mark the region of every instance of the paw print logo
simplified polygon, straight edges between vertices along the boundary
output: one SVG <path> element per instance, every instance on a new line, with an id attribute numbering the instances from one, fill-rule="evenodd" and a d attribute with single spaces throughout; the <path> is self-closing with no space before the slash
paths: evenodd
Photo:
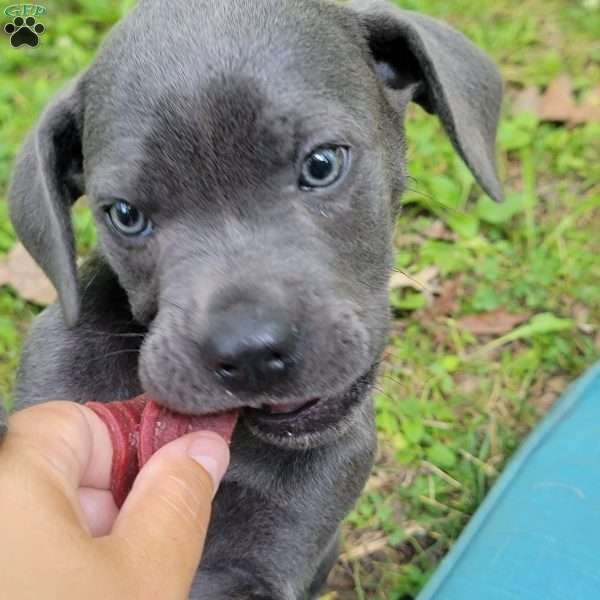
<path id="1" fill-rule="evenodd" d="M 45 29 L 44 25 L 40 23 L 36 23 L 36 19 L 30 16 L 25 19 L 19 16 L 13 19 L 13 22 L 5 25 L 4 30 L 6 34 L 10 35 L 10 43 L 15 48 L 23 45 L 27 45 L 31 47 L 36 47 L 39 42 L 39 36 L 44 33 Z"/>

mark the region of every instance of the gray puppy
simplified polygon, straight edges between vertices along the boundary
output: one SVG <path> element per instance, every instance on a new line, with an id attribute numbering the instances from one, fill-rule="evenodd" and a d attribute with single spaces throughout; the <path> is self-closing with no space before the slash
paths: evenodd
<path id="1" fill-rule="evenodd" d="M 495 137 L 503 89 L 495 66 L 459 32 L 431 19 L 378 1 L 341 4 L 315 0 L 143 0 L 110 34 L 94 63 L 51 103 L 26 141 L 16 164 L 10 195 L 13 223 L 21 239 L 55 284 L 61 301 L 36 319 L 24 353 L 16 390 L 17 406 L 57 399 L 112 401 L 146 392 L 176 412 L 203 414 L 244 407 L 232 443 L 232 465 L 217 497 L 204 558 L 191 597 L 195 599 L 303 599 L 316 597 L 334 561 L 338 526 L 360 493 L 372 464 L 376 443 L 370 392 L 389 328 L 388 279 L 392 264 L 394 220 L 406 182 L 404 114 L 411 100 L 438 115 L 453 144 L 484 189 L 497 200 L 502 194 L 495 167 Z M 77 273 L 69 208 L 84 193 L 95 215 L 100 241 L 96 254 Z"/>

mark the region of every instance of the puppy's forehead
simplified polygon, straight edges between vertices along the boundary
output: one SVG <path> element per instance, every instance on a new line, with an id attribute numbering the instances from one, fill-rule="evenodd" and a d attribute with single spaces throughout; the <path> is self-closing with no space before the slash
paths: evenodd
<path id="1" fill-rule="evenodd" d="M 325 99 L 334 95 L 343 101 L 353 102 L 358 106 L 369 88 L 368 82 L 361 86 L 355 84 L 369 76 L 366 62 L 355 58 L 369 55 L 360 28 L 350 14 L 334 4 L 312 0 L 235 0 L 224 2 L 209 0 L 190 2 L 178 0 L 143 0 L 108 38 L 86 78 L 86 116 L 93 120 L 97 114 L 99 122 L 107 112 L 113 119 L 126 112 L 129 119 L 141 118 L 150 103 L 155 103 L 169 93 L 195 98 L 201 90 L 216 89 L 215 80 L 242 75 L 271 91 L 270 96 L 287 96 L 292 103 L 301 104 L 305 94 L 320 94 Z"/>
<path id="2" fill-rule="evenodd" d="M 187 3 L 154 1 L 142 3 L 109 39 L 87 76 L 84 139 L 87 164 L 136 160 L 144 173 L 176 171 L 179 184 L 195 176 L 194 166 L 201 171 L 205 182 L 208 174 L 222 172 L 224 181 L 214 181 L 215 187 L 234 182 L 232 173 L 226 174 L 214 164 L 224 158 L 237 168 L 236 179 L 247 181 L 261 174 L 250 162 L 257 158 L 275 168 L 277 161 L 289 162 L 302 137 L 310 133 L 310 127 L 324 129 L 328 124 L 342 132 L 348 123 L 369 124 L 374 86 L 370 85 L 364 44 L 357 24 L 336 5 L 310 0 L 265 0 Z M 190 168 L 183 172 L 180 163 L 186 163 Z"/>

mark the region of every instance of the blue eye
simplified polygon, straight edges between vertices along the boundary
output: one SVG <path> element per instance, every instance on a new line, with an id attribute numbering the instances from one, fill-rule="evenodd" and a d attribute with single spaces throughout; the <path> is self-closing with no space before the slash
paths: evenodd
<path id="1" fill-rule="evenodd" d="M 133 237 L 147 235 L 152 232 L 152 224 L 146 216 L 139 210 L 125 201 L 119 200 L 107 209 L 107 218 L 112 227 L 119 233 L 129 237 Z"/>
<path id="2" fill-rule="evenodd" d="M 300 182 L 300 186 L 305 189 L 321 188 L 330 186 L 341 178 L 344 173 L 349 154 L 348 148 L 340 146 L 323 146 L 314 150 L 311 154 L 307 156 L 303 164 Z"/>

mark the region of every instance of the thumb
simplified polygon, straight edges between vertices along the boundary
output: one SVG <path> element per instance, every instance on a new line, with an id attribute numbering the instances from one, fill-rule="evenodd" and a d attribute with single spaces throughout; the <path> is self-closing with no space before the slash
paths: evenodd
<path id="1" fill-rule="evenodd" d="M 111 542 L 117 544 L 118 553 L 140 580 L 135 583 L 149 590 L 148 594 L 139 597 L 150 598 L 158 589 L 172 592 L 172 597 L 187 597 L 194 575 L 200 561 L 210 517 L 211 502 L 229 463 L 229 449 L 227 443 L 215 432 L 201 432 L 187 435 L 174 441 L 160 449 L 141 470 L 112 530 Z"/>

